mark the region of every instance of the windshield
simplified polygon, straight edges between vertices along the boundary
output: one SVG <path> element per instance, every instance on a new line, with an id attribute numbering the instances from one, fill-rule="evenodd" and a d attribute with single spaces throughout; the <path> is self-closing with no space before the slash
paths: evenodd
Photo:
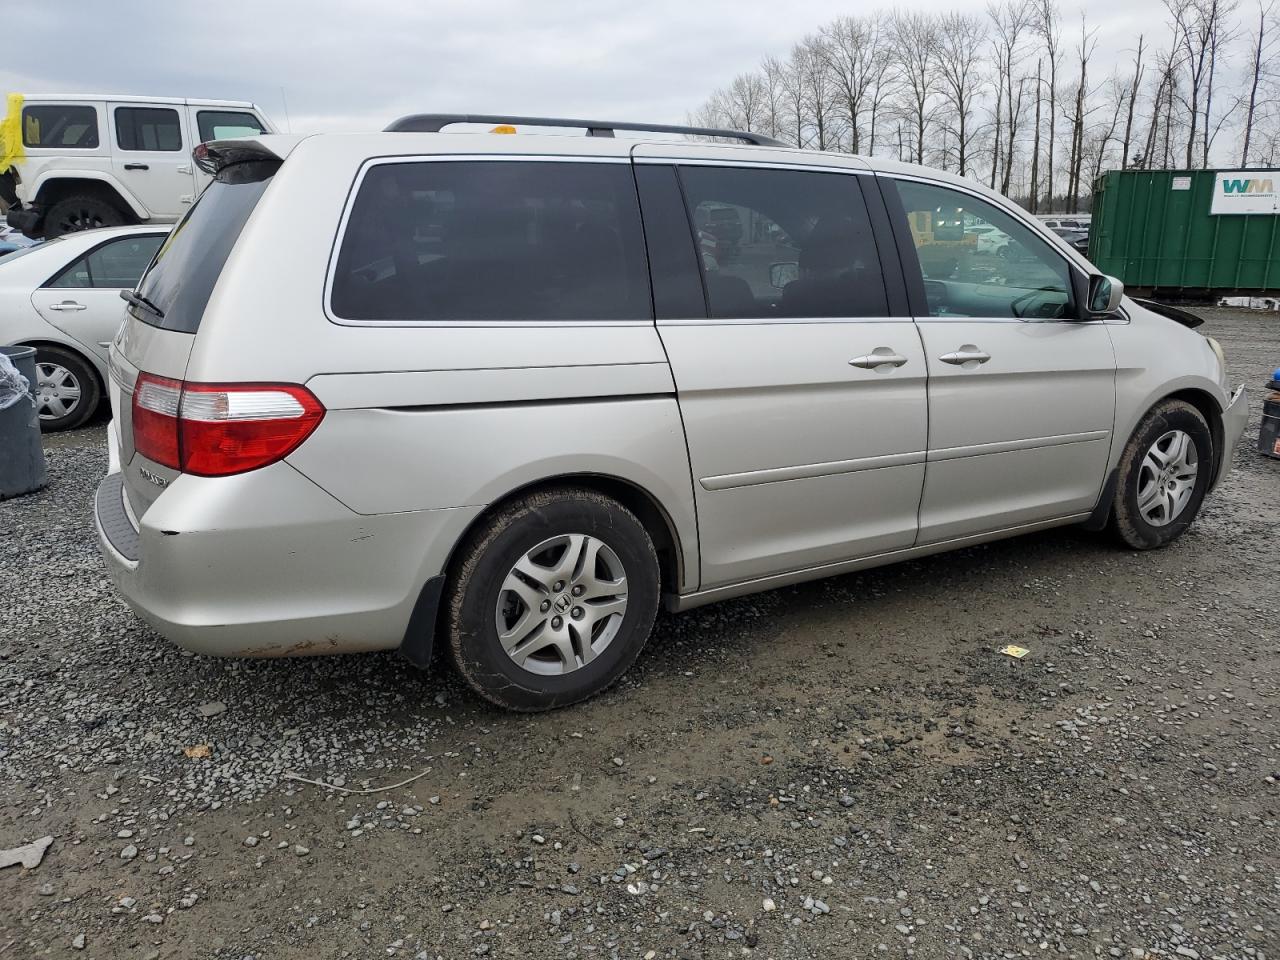
<path id="1" fill-rule="evenodd" d="M 131 305 L 129 312 L 138 320 L 163 329 L 187 333 L 196 333 L 218 277 L 247 220 L 280 164 L 278 160 L 255 160 L 233 164 L 223 169 L 164 242 L 138 285 L 137 292 L 157 308 L 158 313 Z"/>

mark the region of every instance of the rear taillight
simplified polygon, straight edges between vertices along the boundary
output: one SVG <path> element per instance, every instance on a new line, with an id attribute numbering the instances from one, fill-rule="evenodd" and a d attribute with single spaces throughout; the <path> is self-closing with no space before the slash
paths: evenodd
<path id="1" fill-rule="evenodd" d="M 225 476 L 257 469 L 283 459 L 312 433 L 326 412 L 315 396 L 303 386 L 282 384 L 221 384 L 187 383 L 141 373 L 133 395 L 133 430 L 136 452 L 160 464 L 199 476 Z"/>
<path id="2" fill-rule="evenodd" d="M 173 469 L 180 469 L 177 422 L 183 385 L 180 381 L 141 374 L 136 382 L 132 404 L 132 424 L 135 448 L 150 460 Z"/>

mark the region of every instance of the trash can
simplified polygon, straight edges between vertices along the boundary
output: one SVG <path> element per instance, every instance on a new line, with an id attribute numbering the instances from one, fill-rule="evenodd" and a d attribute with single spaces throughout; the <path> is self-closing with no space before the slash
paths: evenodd
<path id="1" fill-rule="evenodd" d="M 4 375 L 7 364 L 0 364 L 0 501 L 34 491 L 46 484 L 46 470 L 37 409 L 34 398 L 37 379 L 35 347 L 14 347 L 0 347 L 0 353 L 8 358 L 26 384 L 24 396 L 21 382 Z"/>
<path id="2" fill-rule="evenodd" d="M 1280 459 L 1280 368 L 1277 368 L 1267 386 L 1271 392 L 1264 400 L 1258 444 L 1258 451 L 1267 456 Z"/>

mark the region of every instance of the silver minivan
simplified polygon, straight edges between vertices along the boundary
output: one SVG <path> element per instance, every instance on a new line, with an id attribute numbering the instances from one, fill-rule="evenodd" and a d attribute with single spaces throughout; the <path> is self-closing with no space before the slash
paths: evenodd
<path id="1" fill-rule="evenodd" d="M 580 126 L 589 136 L 443 132 L 460 117 L 418 115 L 376 134 L 259 137 L 198 147 L 196 160 L 216 177 L 162 247 L 134 292 L 111 352 L 110 470 L 96 494 L 96 519 L 107 566 L 126 601 L 160 633 L 189 650 L 218 655 L 267 656 L 397 649 L 423 667 L 439 641 L 466 682 L 491 702 L 522 711 L 562 706 L 603 690 L 635 662 L 662 602 L 672 610 L 1068 523 L 1110 529 L 1132 549 L 1160 547 L 1182 534 L 1226 471 L 1248 414 L 1243 388 L 1232 389 L 1218 344 L 1123 292 L 1019 207 L 966 179 L 898 162 L 789 149 L 752 133 L 546 119 L 518 121 L 522 130 Z M 672 132 L 723 137 L 734 144 L 671 139 Z"/>

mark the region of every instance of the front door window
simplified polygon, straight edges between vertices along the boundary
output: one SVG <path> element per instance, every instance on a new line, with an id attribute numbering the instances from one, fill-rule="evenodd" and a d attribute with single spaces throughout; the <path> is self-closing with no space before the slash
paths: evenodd
<path id="1" fill-rule="evenodd" d="M 1074 316 L 1069 266 L 1064 256 L 1032 229 L 996 205 L 954 189 L 910 181 L 898 181 L 897 188 L 905 208 L 924 283 L 930 317 L 1013 318 L 1028 320 L 1055 320 Z"/>

